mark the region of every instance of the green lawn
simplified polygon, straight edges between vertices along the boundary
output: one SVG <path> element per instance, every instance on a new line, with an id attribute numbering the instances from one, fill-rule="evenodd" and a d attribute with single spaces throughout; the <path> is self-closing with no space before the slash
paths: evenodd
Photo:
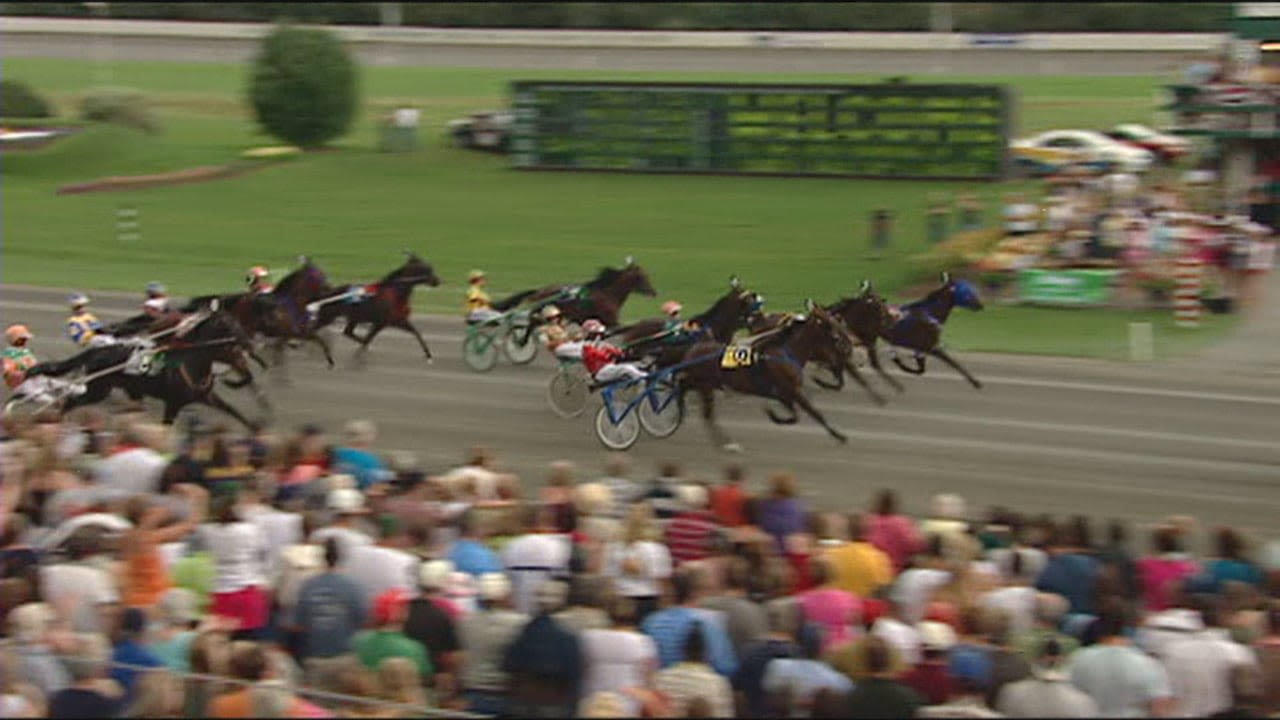
<path id="1" fill-rule="evenodd" d="M 139 88 L 152 96 L 167 129 L 155 138 L 119 128 L 95 127 L 42 151 L 4 156 L 4 282 L 134 290 L 150 279 L 161 279 L 181 293 L 210 292 L 236 286 L 251 263 L 287 269 L 299 253 L 313 254 L 334 280 L 375 278 L 396 264 L 402 248 L 414 248 L 433 262 L 448 284 L 420 301 L 425 310 L 458 310 L 467 269 L 485 267 L 497 292 L 553 282 L 586 279 L 599 267 L 633 255 L 649 272 L 662 297 L 628 305 L 631 318 L 652 313 L 661 299 L 676 296 L 695 309 L 719 294 L 731 273 L 765 294 L 773 308 L 797 308 L 804 298 L 833 299 L 869 277 L 892 298 L 918 286 L 919 272 L 907 258 L 924 249 L 923 206 L 929 193 L 976 190 L 991 202 L 1016 185 L 892 181 L 531 173 L 508 170 L 504 158 L 449 148 L 441 128 L 449 118 L 502 103 L 510 80 L 535 78 L 667 80 L 879 81 L 870 77 L 518 71 L 367 67 L 361 72 L 366 111 L 336 152 L 308 154 L 233 180 L 120 193 L 54 196 L 58 186 L 107 176 L 152 173 L 227 162 L 249 147 L 275 143 L 256 131 L 242 96 L 248 68 L 230 65 L 120 62 L 109 66 L 111 84 Z M 1135 319 L 1156 321 L 1158 348 L 1165 353 L 1204 343 L 1227 324 L 1214 322 L 1208 332 L 1178 334 L 1169 314 L 1042 310 L 995 305 L 985 313 L 956 315 L 947 338 L 952 348 L 1115 357 L 1125 353 L 1127 323 Z M 1060 126 L 1101 127 L 1124 121 L 1149 121 L 1157 78 L 1035 78 L 991 76 L 964 81 L 1009 83 L 1020 93 L 1019 130 L 1024 133 Z M 103 70 L 80 60 L 6 59 L 5 77 L 30 82 L 68 112 L 78 94 L 102 81 Z M 401 102 L 423 109 L 422 150 L 399 157 L 376 153 L 376 117 Z M 868 260 L 866 230 L 869 211 L 881 205 L 896 209 L 899 221 L 892 252 L 882 260 Z M 141 210 L 143 239 L 124 246 L 114 238 L 114 211 L 123 203 Z"/>

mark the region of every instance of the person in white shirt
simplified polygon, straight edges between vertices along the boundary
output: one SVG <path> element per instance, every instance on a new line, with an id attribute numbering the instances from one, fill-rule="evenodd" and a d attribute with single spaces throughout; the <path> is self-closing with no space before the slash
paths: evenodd
<path id="1" fill-rule="evenodd" d="M 235 497 L 225 495 L 215 499 L 210 521 L 199 526 L 199 535 L 204 547 L 213 557 L 215 572 L 211 590 L 211 614 L 234 621 L 238 632 L 249 634 L 254 633 L 266 625 L 269 612 L 269 597 L 266 591 L 266 571 L 267 541 L 257 526 L 239 519 L 235 513 Z"/>
<path id="2" fill-rule="evenodd" d="M 1208 717 L 1233 707 L 1233 677 L 1242 667 L 1248 674 L 1260 673 L 1257 658 L 1253 649 L 1233 641 L 1229 630 L 1223 626 L 1217 598 L 1210 596 L 1196 597 L 1194 603 L 1206 626 L 1203 630 L 1172 640 L 1165 646 L 1162 661 L 1170 679 L 1176 704 L 1175 714 L 1182 717 Z"/>
<path id="3" fill-rule="evenodd" d="M 599 692 L 615 692 L 622 694 L 627 688 L 652 688 L 652 680 L 659 667 L 657 648 L 652 638 L 638 631 L 635 602 L 622 596 L 614 596 L 607 607 L 612 625 L 609 629 L 593 629 L 583 632 L 580 637 L 584 661 L 587 670 L 580 692 L 585 698 Z M 628 712 L 633 716 L 638 714 L 634 702 L 628 699 Z"/>
<path id="4" fill-rule="evenodd" d="M 267 541 L 267 574 L 272 586 L 283 571 L 281 555 L 284 548 L 301 543 L 304 539 L 303 518 L 301 514 L 281 511 L 263 502 L 263 498 L 274 497 L 274 488 L 269 479 L 260 475 L 250 486 L 242 489 L 239 495 L 241 502 L 239 513 L 241 518 L 257 527 Z"/>
<path id="5" fill-rule="evenodd" d="M 163 430 L 141 423 L 131 423 L 126 427 L 109 455 L 98 462 L 94 470 L 95 479 L 100 486 L 111 491 L 114 496 L 125 497 L 140 494 L 152 494 L 158 491 L 160 478 L 169 462 L 150 446 L 160 441 L 158 436 Z"/>
<path id="6" fill-rule="evenodd" d="M 1030 630 L 1034 623 L 1037 590 L 1031 585 L 1039 571 L 1029 572 L 1024 565 L 1024 554 L 1015 551 L 1008 555 L 1009 567 L 1002 573 L 1001 586 L 982 594 L 979 598 L 979 604 L 985 607 L 1007 611 L 1009 619 L 1009 630 L 1012 636 L 1017 636 Z"/>
<path id="7" fill-rule="evenodd" d="M 71 611 L 72 630 L 79 633 L 100 633 L 108 628 L 103 614 L 106 609 L 120 602 L 119 588 L 114 577 L 104 569 L 95 565 L 92 561 L 101 544 L 102 532 L 87 528 L 70 535 L 65 544 L 66 560 L 40 566 L 41 595 L 50 606 Z"/>
<path id="8" fill-rule="evenodd" d="M 329 510 L 336 515 L 330 526 L 315 530 L 308 539 L 309 544 L 322 546 L 327 538 L 334 537 L 339 544 L 340 555 L 343 559 L 343 567 L 349 563 L 357 548 L 373 545 L 372 539 L 356 527 L 357 520 L 368 514 L 363 495 L 353 487 L 343 486 L 348 482 L 354 486 L 354 479 L 347 476 L 333 476 L 339 479 L 339 486 L 330 490 L 326 498 L 326 504 Z"/>
<path id="9" fill-rule="evenodd" d="M 1191 598 L 1185 591 L 1185 581 L 1178 581 L 1169 588 L 1170 607 L 1164 610 L 1149 614 L 1135 632 L 1135 645 L 1158 660 L 1162 660 L 1166 649 L 1173 642 L 1191 636 L 1204 630 L 1205 626 L 1199 610 L 1192 606 Z"/>
<path id="10" fill-rule="evenodd" d="M 567 576 L 571 550 L 571 539 L 566 535 L 558 533 L 551 525 L 550 513 L 546 508 L 530 507 L 526 519 L 527 532 L 510 541 L 503 549 L 501 557 L 512 585 L 513 608 L 526 616 L 536 613 L 536 588 L 546 580 Z"/>
<path id="11" fill-rule="evenodd" d="M 615 592 L 636 601 L 638 616 L 642 619 L 657 609 L 663 589 L 663 582 L 671 577 L 673 566 L 671 554 L 666 545 L 657 541 L 658 531 L 652 516 L 652 511 L 646 502 L 631 506 L 621 539 L 604 544 L 600 575 L 613 579 Z"/>
<path id="12" fill-rule="evenodd" d="M 388 590 L 399 589 L 414 595 L 417 590 L 414 575 L 419 561 L 417 557 L 404 549 L 407 545 L 407 538 L 398 521 L 390 516 L 381 519 L 380 538 L 377 545 L 364 545 L 355 548 L 349 561 L 341 564 L 341 573 L 353 580 L 364 592 L 368 603 L 371 608 L 375 599 Z"/>
<path id="13" fill-rule="evenodd" d="M 922 660 L 921 638 L 918 630 L 911 624 L 903 620 L 903 604 L 890 593 L 884 614 L 875 620 L 868 634 L 879 637 L 896 650 L 904 662 L 913 667 Z"/>

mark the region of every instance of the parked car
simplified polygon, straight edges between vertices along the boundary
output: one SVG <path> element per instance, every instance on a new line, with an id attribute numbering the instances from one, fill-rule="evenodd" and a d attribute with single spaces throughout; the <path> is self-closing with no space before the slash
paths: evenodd
<path id="1" fill-rule="evenodd" d="M 450 121 L 447 126 L 448 132 L 456 147 L 470 149 L 479 149 L 507 153 L 515 114 L 504 110 L 474 112 L 470 117 Z"/>
<path id="2" fill-rule="evenodd" d="M 1099 132 L 1086 130 L 1053 130 L 1028 138 L 1016 140 L 1010 146 L 1016 162 L 1026 167 L 1030 163 L 1024 159 L 1049 154 L 1045 151 L 1072 151 L 1075 164 L 1084 164 L 1137 173 L 1145 172 L 1154 164 L 1155 156 L 1152 152 L 1117 141 Z M 1060 153 L 1064 157 L 1069 153 Z"/>
<path id="3" fill-rule="evenodd" d="M 1144 125 L 1136 124 L 1120 124 L 1106 134 L 1112 138 L 1147 150 L 1155 154 L 1161 161 L 1171 162 L 1190 154 L 1191 150 L 1190 142 L 1185 138 L 1160 132 Z"/>

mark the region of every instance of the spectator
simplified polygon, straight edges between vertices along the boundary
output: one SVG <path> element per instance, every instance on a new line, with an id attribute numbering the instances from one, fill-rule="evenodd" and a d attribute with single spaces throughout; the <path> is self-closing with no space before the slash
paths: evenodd
<path id="1" fill-rule="evenodd" d="M 602 589 L 605 585 L 602 577 L 578 573 L 572 576 L 569 581 L 566 602 L 567 606 L 557 612 L 552 616 L 568 630 L 580 636 L 586 631 L 596 629 L 607 629 L 612 624 L 609 615 L 602 607 L 604 599 Z"/>
<path id="2" fill-rule="evenodd" d="M 979 620 L 991 663 L 991 670 L 984 693 L 985 702 L 988 707 L 993 707 L 1000 691 L 1007 684 L 1029 678 L 1033 672 L 1026 657 L 1011 647 L 1012 632 L 1009 612 L 1000 608 L 982 608 L 978 614 Z"/>
<path id="3" fill-rule="evenodd" d="M 702 600 L 701 607 L 723 613 L 726 619 L 728 632 L 736 657 L 744 659 L 750 646 L 768 633 L 768 620 L 764 608 L 747 597 L 748 569 L 746 561 L 739 557 L 735 557 L 730 560 L 726 574 L 726 588 L 720 593 Z"/>
<path id="4" fill-rule="evenodd" d="M 868 539 L 869 524 L 858 514 L 849 517 L 849 531 L 855 534 L 855 538 L 839 537 L 835 539 L 847 541 L 825 549 L 822 555 L 827 561 L 832 572 L 832 585 L 855 596 L 863 598 L 871 596 L 879 588 L 890 583 L 893 579 L 892 563 L 888 555 L 873 545 Z"/>
<path id="5" fill-rule="evenodd" d="M 828 559 L 820 558 L 811 563 L 811 573 L 815 588 L 800 594 L 796 598 L 802 610 L 804 620 L 815 624 L 822 629 L 822 648 L 824 652 L 838 645 L 856 639 L 851 628 L 861 625 L 861 603 L 859 598 L 844 590 L 836 587 Z"/>
<path id="6" fill-rule="evenodd" d="M 1252 645 L 1258 660 L 1262 692 L 1256 710 L 1259 715 L 1273 716 L 1280 712 L 1280 600 L 1273 597 L 1267 605 L 1264 635 Z"/>
<path id="7" fill-rule="evenodd" d="M 1197 600 L 1198 609 L 1206 627 L 1200 631 L 1169 642 L 1161 659 L 1169 678 L 1180 716 L 1195 717 L 1207 717 L 1232 708 L 1234 703 L 1232 681 L 1236 668 L 1242 668 L 1253 676 L 1260 672 L 1253 650 L 1246 646 L 1235 643 L 1223 623 L 1218 600 L 1210 596 L 1200 596 Z"/>
<path id="8" fill-rule="evenodd" d="M 404 634 L 422 644 L 429 653 L 432 666 L 435 671 L 436 690 L 444 697 L 451 697 L 458 692 L 457 677 L 460 665 L 461 645 L 458 633 L 457 621 L 461 617 L 450 612 L 439 596 L 452 572 L 452 565 L 448 561 L 436 560 L 422 563 L 418 569 L 420 595 L 410 601 Z"/>
<path id="9" fill-rule="evenodd" d="M 822 635 L 817 632 L 800 632 L 798 639 L 799 656 L 793 657 L 781 657 L 769 660 L 766 664 L 761 686 L 766 696 L 774 699 L 773 705 L 789 705 L 793 717 L 809 717 L 815 710 L 820 695 L 824 693 L 843 695 L 853 690 L 853 684 L 847 677 L 820 660 Z"/>
<path id="10" fill-rule="evenodd" d="M 770 477 L 770 495 L 761 500 L 759 506 L 759 527 L 774 538 L 777 548 L 780 552 L 786 549 L 785 540 L 789 535 L 802 532 L 807 528 L 806 511 L 801 500 L 797 496 L 796 479 L 791 473 L 779 472 Z"/>
<path id="11" fill-rule="evenodd" d="M 1064 657 L 1070 657 L 1079 646 L 1079 641 L 1059 631 L 1060 625 L 1070 607 L 1068 601 L 1060 595 L 1040 592 L 1036 594 L 1032 628 L 1021 635 L 1014 638 L 1014 645 L 1024 657 L 1033 658 L 1046 641 L 1051 639 L 1056 642 Z"/>
<path id="12" fill-rule="evenodd" d="M 707 610 L 698 607 L 706 588 L 705 572 L 701 568 L 687 567 L 677 572 L 672 578 L 672 597 L 674 605 L 650 614 L 641 624 L 641 630 L 653 639 L 657 647 L 660 664 L 663 668 L 673 665 L 682 658 L 681 649 L 684 635 L 700 619 L 710 664 L 719 674 L 729 677 L 736 671 L 738 664 L 726 631 L 724 616 L 717 611 Z"/>
<path id="13" fill-rule="evenodd" d="M 230 645 L 226 633 L 216 630 L 206 630 L 198 635 L 192 643 L 190 661 L 190 672 L 203 675 L 225 676 L 229 673 L 230 655 Z M 193 718 L 206 716 L 209 711 L 209 704 L 221 684 L 205 678 L 188 678 L 185 685 L 183 717 Z"/>
<path id="14" fill-rule="evenodd" d="M 925 549 L 925 540 L 911 519 L 899 513 L 897 493 L 890 489 L 883 489 L 878 493 L 872 512 L 863 518 L 867 526 L 865 534 L 865 540 L 881 551 L 889 558 L 895 573 L 903 571 L 912 556 Z"/>
<path id="15" fill-rule="evenodd" d="M 511 583 L 505 576 L 498 574 L 481 575 L 478 583 L 480 609 L 462 620 L 458 627 L 463 654 L 460 682 L 470 712 L 498 715 L 506 713 L 508 676 L 502 669 L 506 649 L 528 621 L 528 616 L 511 610 Z"/>
<path id="16" fill-rule="evenodd" d="M 241 681 L 225 692 L 213 698 L 209 704 L 209 718 L 249 718 L 254 717 L 253 697 L 251 691 L 252 685 L 268 678 L 269 670 L 267 656 L 261 645 L 248 641 L 239 641 L 232 644 L 230 651 L 229 669 L 231 678 Z"/>
<path id="17" fill-rule="evenodd" d="M 921 661 L 921 637 L 913 623 L 906 619 L 901 599 L 892 593 L 886 600 L 884 612 L 873 622 L 869 630 L 869 634 L 881 638 L 894 649 L 897 655 L 908 665 L 915 665 Z"/>
<path id="18" fill-rule="evenodd" d="M 409 543 L 408 537 L 400 523 L 391 515 L 379 517 L 378 542 L 374 545 L 364 545 L 355 547 L 350 558 L 344 564 L 342 571 L 364 591 L 366 600 L 370 603 L 387 591 L 394 589 L 408 593 L 413 590 L 413 574 L 419 563 L 418 559 L 407 550 Z"/>
<path id="19" fill-rule="evenodd" d="M 579 699 L 584 672 L 582 651 L 577 637 L 554 620 L 552 615 L 565 605 L 568 587 L 561 581 L 547 580 L 539 587 L 536 595 L 538 612 L 519 632 L 506 650 L 503 668 L 509 678 L 510 697 L 509 708 L 516 716 L 547 718 L 572 718 Z"/>
<path id="20" fill-rule="evenodd" d="M 139 495 L 130 498 L 125 507 L 125 516 L 133 527 L 125 531 L 121 540 L 121 559 L 124 565 L 121 586 L 124 604 L 128 607 L 142 608 L 154 606 L 171 586 L 170 576 L 160 549 L 162 545 L 179 540 L 188 535 L 204 518 L 207 492 L 197 486 L 185 485 L 179 487 L 190 502 L 190 515 L 181 522 L 165 525 L 164 521 L 168 518 L 168 512 L 163 505 L 153 502 L 149 496 Z"/>
<path id="21" fill-rule="evenodd" d="M 769 665 L 779 659 L 794 659 L 802 657 L 801 649 L 795 641 L 801 627 L 801 611 L 794 602 L 770 603 L 767 607 L 768 633 L 751 645 L 742 657 L 736 674 L 732 678 L 734 690 L 741 695 L 742 703 L 749 717 L 764 717 L 770 714 L 764 680 Z"/>
<path id="22" fill-rule="evenodd" d="M 1225 582 L 1235 581 L 1261 587 L 1264 579 L 1261 569 L 1246 557 L 1246 543 L 1234 528 L 1222 527 L 1215 532 L 1216 556 L 1205 563 L 1202 581 L 1203 590 L 1210 593 L 1221 593 Z"/>
<path id="23" fill-rule="evenodd" d="M 654 688 L 668 696 L 673 703 L 675 712 L 688 716 L 691 700 L 701 697 L 710 701 L 710 711 L 702 715 L 707 717 L 734 718 L 732 690 L 727 679 L 713 670 L 706 662 L 705 634 L 699 622 L 695 622 L 685 636 L 682 650 L 683 660 L 658 672 L 654 682 Z"/>
<path id="24" fill-rule="evenodd" d="M 957 638 L 955 631 L 950 625 L 936 621 L 924 621 L 915 626 L 921 637 L 921 661 L 909 670 L 900 678 L 903 683 L 918 693 L 927 705 L 942 705 L 948 702 L 953 694 L 953 685 L 948 663 L 948 656 L 952 648 L 956 646 Z"/>
<path id="25" fill-rule="evenodd" d="M 945 704 L 920 707 L 916 712 L 915 717 L 922 718 L 980 718 L 1003 717 L 988 707 L 984 699 L 984 694 L 991 684 L 992 674 L 992 659 L 985 653 L 968 650 L 954 652 L 950 655 L 948 664 L 953 683 L 953 695 Z"/>
<path id="26" fill-rule="evenodd" d="M 907 718 L 915 716 L 918 710 L 923 707 L 923 699 L 913 690 L 895 679 L 900 674 L 902 667 L 896 652 L 893 647 L 877 636 L 872 635 L 850 646 L 851 651 L 846 660 L 848 667 L 846 674 L 854 678 L 855 688 L 849 695 L 844 717 L 851 718 Z"/>
<path id="27" fill-rule="evenodd" d="M 704 560 L 712 554 L 715 538 L 718 528 L 715 517 L 709 509 L 708 493 L 702 485 L 686 484 L 675 487 L 676 498 L 681 509 L 666 526 L 665 542 L 675 567 L 686 562 Z"/>
<path id="28" fill-rule="evenodd" d="M 999 713 L 1012 718 L 1089 718 L 1098 717 L 1097 706 L 1089 696 L 1072 686 L 1064 668 L 1066 662 L 1064 650 L 1055 638 L 1048 638 L 1040 642 L 1032 655 L 1032 677 L 1008 684 L 1000 691 L 995 708 Z"/>
<path id="29" fill-rule="evenodd" d="M 530 503 L 525 510 L 526 532 L 512 540 L 502 551 L 503 562 L 511 579 L 514 610 L 524 615 L 530 615 L 536 608 L 536 589 L 544 580 L 567 575 L 571 552 L 571 541 L 567 534 L 561 533 L 553 526 L 549 510 Z"/>
<path id="30" fill-rule="evenodd" d="M 47 699 L 72 685 L 72 679 L 63 663 L 58 659 L 53 641 L 57 619 L 53 608 L 44 603 L 30 602 L 21 605 L 9 612 L 7 621 L 8 627 L 8 638 L 15 642 L 11 648 L 17 665 L 13 669 L 17 680 L 31 684 Z"/>
<path id="31" fill-rule="evenodd" d="M 727 528 L 736 528 L 747 524 L 746 505 L 749 498 L 743 487 L 745 476 L 743 468 L 737 464 L 732 464 L 726 467 L 724 481 L 711 490 L 710 502 L 712 511 L 720 525 Z"/>
<path id="32" fill-rule="evenodd" d="M 1067 599 L 1071 614 L 1092 615 L 1095 611 L 1095 585 L 1099 569 L 1097 560 L 1086 553 L 1082 538 L 1074 527 L 1065 526 L 1060 532 L 1055 532 L 1050 541 L 1050 557 L 1034 584 L 1037 590 L 1061 595 Z"/>
<path id="33" fill-rule="evenodd" d="M 284 548 L 304 542 L 303 516 L 299 513 L 281 511 L 268 503 L 275 495 L 274 483 L 266 473 L 259 473 L 241 489 L 238 513 L 241 518 L 257 527 L 267 542 L 267 574 L 273 581 L 279 578 L 283 570 L 281 563 L 281 554 Z"/>
<path id="34" fill-rule="evenodd" d="M 126 608 L 121 616 L 113 649 L 111 677 L 125 690 L 122 701 L 126 706 L 132 701 L 136 677 L 139 672 L 138 667 L 149 668 L 162 668 L 165 664 L 142 642 L 147 626 L 147 616 L 143 610 L 136 608 Z"/>
<path id="35" fill-rule="evenodd" d="M 605 544 L 602 554 L 601 574 L 613 580 L 615 592 L 632 599 L 636 605 L 638 618 L 642 621 L 658 609 L 664 581 L 672 576 L 672 557 L 667 547 L 656 540 L 659 532 L 647 503 L 641 503 L 631 506 L 620 541 Z"/>
<path id="36" fill-rule="evenodd" d="M 1157 659 L 1162 659 L 1169 644 L 1185 636 L 1203 631 L 1205 627 L 1199 611 L 1193 602 L 1192 595 L 1188 591 L 1188 582 L 1184 580 L 1172 584 L 1168 589 L 1169 607 L 1162 611 L 1147 614 L 1135 634 L 1135 645 Z"/>
<path id="37" fill-rule="evenodd" d="M 107 628 L 102 617 L 105 610 L 120 600 L 112 575 L 93 561 L 100 548 L 100 534 L 88 528 L 75 531 L 67 540 L 65 546 L 65 561 L 56 561 L 41 568 L 40 581 L 44 600 L 54 607 L 66 606 L 74 609 L 72 620 L 72 631 L 90 634 Z"/>
<path id="38" fill-rule="evenodd" d="M 111 647 L 103 636 L 96 634 L 84 634 L 76 636 L 68 665 L 73 684 L 49 697 L 48 717 L 62 719 L 99 718 L 103 719 L 114 718 L 122 707 L 121 698 L 124 692 L 108 676 L 111 659 Z"/>
<path id="39" fill-rule="evenodd" d="M 1172 527 L 1159 527 L 1152 532 L 1152 547 L 1156 554 L 1141 558 L 1135 563 L 1143 592 L 1143 605 L 1147 612 L 1159 612 L 1170 607 L 1170 597 L 1169 588 L 1173 584 L 1196 575 L 1200 570 L 1199 564 L 1184 553 L 1177 533 Z"/>
<path id="40" fill-rule="evenodd" d="M 931 499 L 929 516 L 919 525 L 920 532 L 927 538 L 935 535 L 940 536 L 942 553 L 949 560 L 971 553 L 972 547 L 968 533 L 967 504 L 962 496 L 946 493 L 936 495 Z"/>
<path id="41" fill-rule="evenodd" d="M 1122 594 L 1127 598 L 1137 598 L 1140 593 L 1136 564 L 1128 547 L 1128 534 L 1124 524 L 1117 520 L 1112 520 L 1108 526 L 1108 539 L 1106 545 L 1102 547 L 1097 557 L 1103 569 L 1109 568 L 1119 582 Z"/>
<path id="42" fill-rule="evenodd" d="M 336 538 L 339 544 L 339 553 L 345 562 L 350 562 L 357 548 L 372 545 L 373 541 L 367 534 L 356 527 L 357 520 L 368 514 L 364 496 L 353 487 L 354 479 L 346 475 L 335 475 L 328 478 L 330 488 L 326 497 L 326 506 L 335 516 L 328 525 L 311 533 L 307 541 L 313 544 L 323 544 L 328 537 L 332 536 Z"/>
<path id="43" fill-rule="evenodd" d="M 182 681 L 170 671 L 163 669 L 155 669 L 142 672 L 137 680 L 134 702 L 126 712 L 126 716 L 132 718 L 172 718 L 181 716 L 184 701 Z"/>
<path id="44" fill-rule="evenodd" d="M 630 598 L 614 594 L 606 601 L 612 626 L 607 629 L 588 629 L 582 635 L 581 643 L 586 675 L 580 692 L 589 699 L 601 693 L 621 693 L 628 688 L 649 687 L 659 664 L 657 648 L 652 638 L 637 631 L 635 602 Z M 635 703 L 625 702 L 629 707 Z"/>
<path id="45" fill-rule="evenodd" d="M 1010 566 L 1004 574 L 1001 586 L 983 593 L 979 598 L 979 604 L 987 608 L 998 608 L 1008 613 L 1011 634 L 1016 637 L 1028 632 L 1033 626 L 1036 607 L 1037 591 L 1031 585 L 1035 575 L 1026 571 L 1024 553 L 1014 552 L 1008 555 Z"/>
<path id="46" fill-rule="evenodd" d="M 157 443 L 164 430 L 153 425 L 133 421 L 125 426 L 116 443 L 107 456 L 95 465 L 94 474 L 96 483 L 119 498 L 137 495 L 149 495 L 158 492 L 161 475 L 168 464 L 164 457 L 150 446 Z"/>
<path id="47" fill-rule="evenodd" d="M 661 521 L 668 521 L 680 512 L 682 504 L 677 494 L 677 489 L 685 484 L 681 476 L 680 464 L 666 460 L 659 466 L 659 473 L 641 493 L 639 500 L 648 504 L 653 510 L 656 518 Z"/>
<path id="48" fill-rule="evenodd" d="M 504 569 L 501 558 L 484 543 L 477 516 L 473 510 L 462 514 L 458 524 L 459 535 L 450 548 L 448 558 L 457 570 L 476 577 L 488 573 L 501 573 Z"/>
<path id="49" fill-rule="evenodd" d="M 385 464 L 371 449 L 376 439 L 377 429 L 373 422 L 368 420 L 353 420 L 346 425 L 345 434 L 346 443 L 333 451 L 332 458 L 334 467 L 338 472 L 351 475 L 355 478 L 357 488 L 363 492 L 369 490 L 374 484 L 387 481 L 390 474 Z"/>
<path id="50" fill-rule="evenodd" d="M 196 637 L 199 618 L 196 611 L 194 594 L 183 588 L 170 588 L 160 599 L 156 607 L 155 627 L 148 645 L 149 649 L 173 672 L 186 673 L 190 671 L 191 646 Z"/>
<path id="51" fill-rule="evenodd" d="M 210 520 L 200 526 L 199 531 L 205 547 L 212 552 L 216 572 L 213 583 L 211 613 L 234 621 L 237 634 L 241 637 L 255 637 L 258 631 L 267 624 L 269 609 L 269 598 L 264 589 L 265 579 L 266 540 L 256 526 L 238 519 L 235 514 L 235 496 L 225 495 L 215 499 Z"/>
<path id="52" fill-rule="evenodd" d="M 620 520 L 627 517 L 630 506 L 640 497 L 640 487 L 626 477 L 629 471 L 629 464 L 624 453 L 612 453 L 606 462 L 604 470 L 604 476 L 597 482 L 607 488 L 612 505 L 607 514 L 611 517 Z"/>
<path id="53" fill-rule="evenodd" d="M 376 677 L 380 698 L 389 702 L 420 707 L 428 706 L 427 698 L 421 683 L 421 676 L 417 666 L 412 660 L 402 657 L 390 657 L 383 660 L 377 668 Z M 396 717 L 404 717 L 403 713 L 392 711 Z"/>
<path id="54" fill-rule="evenodd" d="M 423 685 L 430 680 L 433 670 L 425 648 L 421 643 L 406 636 L 403 631 L 410 597 L 406 591 L 395 588 L 384 591 L 376 598 L 372 607 L 372 629 L 358 634 L 352 643 L 356 656 L 364 667 L 373 672 L 387 658 L 402 657 L 413 661 L 417 667 Z"/>
<path id="55" fill-rule="evenodd" d="M 1073 655 L 1068 672 L 1073 685 L 1088 695 L 1098 707 L 1099 714 L 1104 717 L 1154 717 L 1167 716 L 1173 708 L 1173 698 L 1168 675 L 1160 664 L 1132 646 L 1128 638 L 1129 622 L 1121 612 L 1109 608 L 1099 616 L 1099 643 L 1083 648 Z"/>
<path id="56" fill-rule="evenodd" d="M 341 561 L 340 546 L 336 538 L 330 537 L 323 545 L 324 571 L 304 581 L 298 590 L 296 606 L 287 623 L 301 635 L 298 657 L 303 661 L 307 675 L 314 682 L 328 667 L 350 655 L 353 650 L 353 640 L 363 625 L 370 605 L 361 589 L 353 580 L 336 571 Z"/>

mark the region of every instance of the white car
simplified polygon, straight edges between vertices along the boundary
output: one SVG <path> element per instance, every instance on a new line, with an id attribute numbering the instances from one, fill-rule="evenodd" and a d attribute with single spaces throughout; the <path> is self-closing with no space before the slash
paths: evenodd
<path id="1" fill-rule="evenodd" d="M 1014 141 L 1011 146 L 1016 156 L 1039 150 L 1060 150 L 1077 155 L 1084 162 L 1109 166 L 1122 171 L 1134 173 L 1146 172 L 1154 163 L 1155 157 L 1152 152 L 1113 139 L 1099 132 L 1086 130 L 1052 130 L 1032 137 Z"/>

